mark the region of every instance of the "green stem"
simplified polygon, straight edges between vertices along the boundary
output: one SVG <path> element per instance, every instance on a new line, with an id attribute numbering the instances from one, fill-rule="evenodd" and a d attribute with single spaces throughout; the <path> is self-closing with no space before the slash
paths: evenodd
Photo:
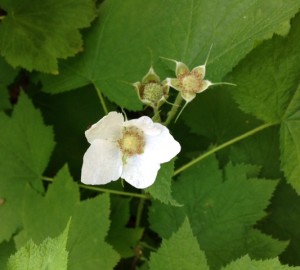
<path id="1" fill-rule="evenodd" d="M 145 194 L 141 194 L 128 192 L 114 190 L 102 188 L 89 186 L 81 184 L 78 184 L 79 187 L 84 189 L 91 190 L 99 192 L 103 192 L 108 193 L 125 196 L 135 197 L 140 198 L 145 200 L 151 198 Z M 53 182 L 53 178 L 43 176 L 42 178 L 44 181 Z"/>
<path id="2" fill-rule="evenodd" d="M 161 123 L 161 118 L 159 109 L 156 107 L 154 107 L 153 110 L 154 114 L 152 118 L 153 121 L 156 122 Z"/>
<path id="3" fill-rule="evenodd" d="M 140 226 L 140 224 L 142 216 L 144 206 L 145 200 L 144 198 L 141 198 L 138 205 L 137 214 L 136 219 L 135 228 L 139 228 Z"/>
<path id="4" fill-rule="evenodd" d="M 96 90 L 98 96 L 104 112 L 107 116 L 108 113 L 108 110 L 103 96 L 101 91 L 94 83 L 94 86 Z"/>
<path id="5" fill-rule="evenodd" d="M 279 124 L 277 123 L 268 123 L 260 126 L 243 134 L 216 147 L 210 150 L 191 161 L 181 167 L 175 171 L 173 176 L 174 176 L 182 172 L 200 161 L 220 150 L 225 148 L 231 145 L 248 137 L 267 128 Z"/>
<path id="6" fill-rule="evenodd" d="M 172 120 L 175 116 L 183 100 L 181 96 L 181 93 L 179 92 L 171 109 L 168 114 L 168 116 L 165 122 L 164 123 L 165 126 L 168 126 Z"/>

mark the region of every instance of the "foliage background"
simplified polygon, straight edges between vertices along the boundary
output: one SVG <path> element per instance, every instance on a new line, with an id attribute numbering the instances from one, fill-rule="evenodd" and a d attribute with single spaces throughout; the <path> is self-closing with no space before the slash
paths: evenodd
<path id="1" fill-rule="evenodd" d="M 300 269 L 299 229 L 300 221 L 300 45 L 300 3 L 296 0 L 229 1 L 187 0 L 173 1 L 108 0 L 97 2 L 90 0 L 46 0 L 42 1 L 0 0 L 0 265 L 0 269 L 37 269 L 46 266 L 50 269 L 250 269 Z M 144 201 L 143 194 L 127 185 L 123 188 L 119 181 L 91 190 L 79 185 L 82 157 L 88 146 L 83 133 L 92 124 L 104 116 L 106 111 L 125 109 L 129 118 L 153 114 L 149 108 L 143 108 L 131 84 L 141 79 L 152 65 L 161 78 L 174 77 L 174 66 L 159 57 L 167 57 L 184 62 L 191 68 L 203 63 L 212 43 L 213 47 L 207 66 L 207 78 L 213 82 L 227 81 L 235 83 L 238 87 L 216 86 L 199 95 L 188 106 L 177 123 L 172 123 L 169 127 L 173 135 L 182 145 L 182 150 L 177 159 L 162 166 L 155 184 L 144 192 L 151 194 L 151 199 Z M 164 118 L 171 107 L 166 103 L 161 111 Z M 171 103 L 177 93 L 173 90 L 170 97 Z M 119 192 L 128 192 L 127 196 L 115 195 Z M 193 158 L 197 161 L 193 166 L 188 166 Z"/>

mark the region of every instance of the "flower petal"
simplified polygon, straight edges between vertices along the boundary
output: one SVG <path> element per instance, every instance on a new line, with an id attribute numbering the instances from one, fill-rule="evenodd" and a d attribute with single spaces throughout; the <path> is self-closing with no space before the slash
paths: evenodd
<path id="1" fill-rule="evenodd" d="M 160 168 L 160 166 L 157 162 L 153 162 L 153 160 L 145 158 L 144 155 L 139 155 L 128 158 L 126 163 L 123 168 L 123 171 L 121 175 L 122 178 L 131 185 L 135 187 L 135 188 L 142 189 L 146 188 L 152 185 L 156 179 L 157 173 Z"/>
<path id="2" fill-rule="evenodd" d="M 156 126 L 152 120 L 152 119 L 147 116 L 143 116 L 137 119 L 134 119 L 127 121 L 124 123 L 124 127 L 127 126 L 134 126 L 138 128 L 144 132 L 145 136 L 148 135 L 154 135 L 152 136 L 158 135 L 161 133 L 160 129 L 156 127 Z"/>
<path id="3" fill-rule="evenodd" d="M 176 69 L 175 74 L 176 72 L 176 77 L 180 77 L 179 76 L 190 72 L 188 67 L 183 63 L 178 61 L 176 61 Z"/>
<path id="4" fill-rule="evenodd" d="M 155 129 L 161 131 L 157 134 L 146 133 L 146 139 L 145 137 L 146 144 L 144 150 L 144 154 L 147 159 L 152 159 L 159 163 L 164 163 L 169 161 L 174 157 L 180 152 L 181 148 L 180 144 L 175 140 L 166 127 L 158 123 L 154 123 L 154 127 Z"/>
<path id="5" fill-rule="evenodd" d="M 176 78 L 167 78 L 166 81 L 168 86 L 170 86 L 176 90 L 180 91 L 181 90 L 180 87 L 179 80 Z"/>
<path id="6" fill-rule="evenodd" d="M 121 176 L 122 168 L 122 164 L 121 153 L 119 149 L 115 143 L 105 140 L 94 140 L 84 155 L 83 160 L 83 164 L 81 174 L 81 182 L 92 185 L 96 185 L 105 184 L 112 181 L 117 180 Z"/>
<path id="7" fill-rule="evenodd" d="M 192 101 L 196 96 L 196 93 L 186 91 L 182 91 L 181 94 L 182 98 L 188 103 Z M 205 90 L 202 90 L 201 90 L 203 88 L 200 88 L 200 90 L 202 91 L 199 92 L 203 91 Z"/>
<path id="8" fill-rule="evenodd" d="M 213 85 L 213 83 L 211 83 L 211 82 L 207 80 L 203 80 L 202 82 L 202 86 L 201 87 L 197 92 L 198 93 L 200 93 L 206 90 L 209 86 Z"/>
<path id="9" fill-rule="evenodd" d="M 124 121 L 124 116 L 120 113 L 114 112 L 110 112 L 110 113 L 91 126 L 91 128 L 86 131 L 85 135 L 89 143 L 92 143 L 94 140 L 99 139 L 109 140 L 111 141 L 119 139 L 121 136 L 122 125 Z"/>
<path id="10" fill-rule="evenodd" d="M 205 77 L 205 73 L 206 69 L 205 65 L 201 65 L 196 67 L 192 70 L 193 75 L 194 74 L 198 77 L 202 79 Z"/>
<path id="11" fill-rule="evenodd" d="M 144 155 L 149 159 L 155 160 L 158 163 L 162 163 L 167 162 L 179 153 L 181 149 L 180 145 L 173 137 L 169 132 L 168 128 L 159 123 L 154 123 L 151 118 L 147 117 L 148 116 L 144 116 L 137 119 L 135 119 L 125 122 L 124 127 L 125 125 L 134 126 L 138 128 L 144 132 L 145 140 L 146 144 L 144 150 Z"/>
<path id="12" fill-rule="evenodd" d="M 143 77 L 142 82 L 144 84 L 151 82 L 155 82 L 160 83 L 160 79 L 158 75 L 157 75 L 152 67 L 151 66 L 147 74 Z"/>

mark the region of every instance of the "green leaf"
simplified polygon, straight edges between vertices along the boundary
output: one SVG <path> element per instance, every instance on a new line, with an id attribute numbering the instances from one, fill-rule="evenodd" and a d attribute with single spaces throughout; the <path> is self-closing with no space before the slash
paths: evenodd
<path id="1" fill-rule="evenodd" d="M 261 176 L 269 178 L 278 178 L 282 176 L 282 174 L 280 171 L 280 161 L 279 138 L 279 126 L 275 126 L 270 128 L 266 129 L 231 146 L 228 152 L 224 153 L 233 163 L 247 163 L 256 164 L 261 167 Z"/>
<path id="2" fill-rule="evenodd" d="M 294 187 L 296 191 L 300 194 L 300 183 L 299 179 L 300 169 L 300 91 L 299 83 L 300 64 L 300 47 L 297 45 L 300 37 L 300 14 L 293 19 L 291 31 L 286 38 L 275 36 L 272 40 L 264 42 L 245 58 L 236 68 L 229 78 L 234 81 L 240 86 L 231 92 L 242 110 L 246 112 L 251 113 L 263 121 L 270 122 L 281 123 L 280 136 L 281 160 L 281 166 L 289 183 Z"/>
<path id="3" fill-rule="evenodd" d="M 149 192 L 152 197 L 157 200 L 166 204 L 168 204 L 176 206 L 180 206 L 172 196 L 172 191 L 171 187 L 172 183 L 172 177 L 174 173 L 174 159 L 173 161 L 163 164 L 162 164 L 161 168 L 158 173 L 157 177 L 154 184 L 145 190 L 147 191 L 145 192 Z"/>
<path id="4" fill-rule="evenodd" d="M 223 270 L 238 270 L 245 269 L 266 270 L 290 270 L 288 269 L 295 270 L 300 270 L 300 267 L 295 267 L 284 265 L 282 265 L 278 259 L 278 258 L 271 259 L 263 261 L 259 261 L 251 260 L 249 256 L 245 256 L 231 263 L 222 269 Z"/>
<path id="5" fill-rule="evenodd" d="M 6 269 L 7 263 L 8 260 L 11 254 L 15 253 L 15 247 L 13 242 L 12 240 L 9 242 L 2 242 L 0 245 L 0 269 Z"/>
<path id="6" fill-rule="evenodd" d="M 190 168 L 181 175 L 179 179 L 174 185 L 174 199 L 185 206 L 181 207 L 168 207 L 155 201 L 150 209 L 150 220 L 151 228 L 157 232 L 164 238 L 170 237 L 171 233 L 177 230 L 184 219 L 185 215 L 189 218 L 194 235 L 196 236 L 201 247 L 205 251 L 209 265 L 212 269 L 216 269 L 223 265 L 240 256 L 247 253 L 253 254 L 257 257 L 262 258 L 269 256 L 277 256 L 286 247 L 286 243 L 280 242 L 265 236 L 253 229 L 253 225 L 260 219 L 266 215 L 264 210 L 267 206 L 270 198 L 276 186 L 277 182 L 253 178 L 257 173 L 257 167 L 245 165 L 234 166 L 229 163 L 224 172 L 225 178 L 223 182 L 222 173 L 215 158 L 211 157 Z M 251 176 L 248 180 L 248 175 Z"/>
<path id="7" fill-rule="evenodd" d="M 94 0 L 80 0 L 75 2 L 68 0 L 59 1 L 55 0 L 47 0 L 43 1 L 35 0 L 28 1 L 10 0 L 3 0 L 1 3 L 1 8 L 6 11 L 7 15 L 1 20 L 0 29 L 0 51 L 10 65 L 14 67 L 20 66 L 31 71 L 36 70 L 49 73 L 58 73 L 58 66 L 57 59 L 72 56 L 82 50 L 82 40 L 78 29 L 89 26 L 91 21 L 95 16 Z"/>
<path id="8" fill-rule="evenodd" d="M 166 76 L 165 68 L 159 60 L 160 55 L 166 57 L 182 61 L 191 67 L 204 63 L 211 44 L 214 44 L 208 67 L 208 79 L 217 82 L 251 50 L 256 41 L 269 37 L 272 33 L 276 32 L 282 23 L 287 21 L 298 11 L 300 4 L 298 0 L 292 0 L 288 2 L 283 0 L 274 1 L 270 0 L 253 2 L 248 0 L 239 1 L 238 5 L 235 1 L 225 1 L 221 6 L 217 0 L 194 1 L 190 0 L 183 3 L 171 0 L 165 1 L 156 0 L 149 2 L 135 0 L 123 1 L 110 0 L 102 2 L 99 18 L 85 36 L 85 52 L 74 59 L 62 62 L 59 76 L 51 76 L 43 78 L 45 92 L 56 93 L 71 90 L 92 83 L 102 90 L 108 98 L 122 107 L 134 110 L 140 109 L 141 105 L 130 83 L 140 81 L 152 63 L 158 72 Z M 141 20 L 141 10 L 143 10 L 143 19 Z M 120 24 L 120 18 L 125 18 Z"/>
<path id="9" fill-rule="evenodd" d="M 137 245 L 141 238 L 145 228 L 125 228 L 130 219 L 130 211 L 129 207 L 130 199 L 118 198 L 117 196 L 116 198 L 112 197 L 111 200 L 112 204 L 111 211 L 111 218 L 112 222 L 110 228 L 107 238 L 108 243 L 110 243 L 121 256 L 123 258 L 127 258 L 135 256 L 134 249 Z"/>
<path id="10" fill-rule="evenodd" d="M 258 118 L 266 122 L 280 122 L 284 116 L 299 83 L 298 76 L 300 69 L 299 60 L 300 62 L 300 48 L 297 46 L 300 35 L 299 24 L 300 26 L 300 16 L 298 15 L 292 22 L 292 27 L 288 37 L 274 36 L 272 40 L 265 41 L 248 55 L 234 70 L 228 79 L 232 80 L 238 85 L 237 89 L 233 89 L 231 93 L 243 111 L 253 114 Z"/>
<path id="11" fill-rule="evenodd" d="M 26 183 L 30 183 L 35 189 L 41 191 L 43 190 L 42 181 L 42 175 L 48 163 L 54 145 L 52 128 L 44 126 L 41 114 L 33 106 L 27 96 L 21 93 L 18 103 L 14 109 L 12 117 L 8 117 L 4 114 L 0 113 L 1 132 L 0 133 L 0 158 L 1 162 L 0 171 L 0 188 L 1 192 L 0 197 L 4 202 L 0 206 L 0 218 L 1 222 L 0 231 L 0 243 L 5 239 L 9 240 L 11 236 L 21 224 L 21 219 L 20 215 L 23 195 Z"/>
<path id="12" fill-rule="evenodd" d="M 300 265 L 300 251 L 299 247 L 300 231 L 299 229 L 300 225 L 300 198 L 293 189 L 289 185 L 282 181 L 276 190 L 276 191 L 272 199 L 272 203 L 268 210 L 270 214 L 259 224 L 259 229 L 260 229 L 270 234 L 279 239 L 284 240 L 289 240 L 289 244 L 287 248 L 280 256 L 280 260 L 285 264 L 296 265 Z"/>
<path id="13" fill-rule="evenodd" d="M 238 109 L 235 102 L 228 91 L 229 87 L 220 86 L 208 90 L 200 95 L 187 106 L 181 117 L 184 121 L 191 129 L 191 131 L 199 135 L 205 136 L 210 139 L 215 143 L 221 143 L 240 135 L 259 125 L 260 122 L 252 116 L 244 113 Z M 234 86 L 232 91 L 237 90 Z"/>
<path id="14" fill-rule="evenodd" d="M 8 92 L 7 87 L 13 80 L 17 74 L 18 70 L 14 69 L 6 63 L 2 57 L 0 57 L 0 104 L 0 110 L 7 109 L 9 109 L 11 106 L 9 100 L 9 96 Z"/>
<path id="15" fill-rule="evenodd" d="M 92 86 L 88 86 L 83 88 L 78 89 L 71 92 L 67 92 L 56 95 L 52 95 L 41 92 L 33 94 L 33 101 L 40 109 L 46 122 L 52 125 L 55 133 L 56 145 L 47 171 L 52 172 L 57 172 L 67 162 L 71 173 L 75 179 L 80 179 L 80 171 L 79 169 L 82 165 L 82 158 L 89 145 L 84 135 L 84 131 L 94 123 L 100 120 L 99 119 L 105 115 L 99 105 L 99 100 Z M 88 104 L 88 106 L 84 106 L 84 114 L 80 108 L 83 104 Z M 109 110 L 116 110 L 108 102 L 108 105 Z"/>
<path id="16" fill-rule="evenodd" d="M 289 241 L 279 241 L 275 239 L 268 235 L 264 234 L 258 230 L 254 229 L 249 231 L 245 238 L 246 239 L 245 244 L 247 251 L 251 258 L 256 259 L 266 259 L 278 256 L 280 254 L 285 251 L 289 243 Z"/>
<path id="17" fill-rule="evenodd" d="M 10 257 L 8 262 L 7 269 L 10 270 L 23 270 L 26 265 L 26 269 L 43 269 L 56 270 L 58 269 L 63 270 L 67 270 L 68 254 L 66 249 L 66 245 L 67 241 L 70 223 L 70 221 L 62 234 L 55 238 L 48 238 L 43 241 L 40 245 L 37 245 L 31 240 L 28 241 L 25 246 L 21 248 L 18 252 Z"/>
<path id="18" fill-rule="evenodd" d="M 299 195 L 300 193 L 300 181 L 299 177 L 300 173 L 300 85 L 299 85 L 286 111 L 282 124 L 281 123 L 280 136 L 281 160 L 281 165 L 287 179 L 288 183 L 290 183 Z"/>
<path id="19" fill-rule="evenodd" d="M 78 187 L 71 177 L 67 169 L 63 168 L 55 178 L 53 183 L 44 197 L 38 194 L 33 190 L 28 188 L 24 198 L 24 213 L 23 218 L 24 230 L 19 238 L 15 238 L 19 247 L 26 238 L 32 238 L 36 243 L 40 243 L 44 238 L 54 235 L 65 226 L 68 219 L 72 216 L 72 223 L 70 227 L 67 249 L 69 252 L 69 265 L 70 269 L 93 269 L 97 268 L 106 269 L 112 269 L 116 264 L 119 258 L 116 252 L 105 242 L 105 238 L 109 229 L 110 224 L 109 217 L 109 199 L 108 195 L 102 195 L 89 200 L 80 202 Z"/>
<path id="20" fill-rule="evenodd" d="M 206 261 L 205 254 L 201 251 L 196 238 L 194 236 L 188 219 L 185 220 L 181 227 L 167 240 L 163 239 L 161 246 L 156 253 L 151 253 L 149 264 L 150 268 L 148 269 L 157 270 L 155 269 L 174 270 L 178 270 L 182 269 L 189 270 L 200 269 L 202 270 L 209 269 Z"/>

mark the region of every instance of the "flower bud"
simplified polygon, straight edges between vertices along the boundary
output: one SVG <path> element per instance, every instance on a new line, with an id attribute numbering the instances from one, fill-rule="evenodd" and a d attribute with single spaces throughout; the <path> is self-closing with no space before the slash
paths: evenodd
<path id="1" fill-rule="evenodd" d="M 161 82 L 159 77 L 154 71 L 152 67 L 151 67 L 148 72 L 144 77 L 141 82 L 137 82 L 133 84 L 137 91 L 138 96 L 141 101 L 141 102 L 154 108 L 157 108 L 163 104 L 166 100 L 168 96 L 169 88 L 169 87 L 165 82 Z"/>

